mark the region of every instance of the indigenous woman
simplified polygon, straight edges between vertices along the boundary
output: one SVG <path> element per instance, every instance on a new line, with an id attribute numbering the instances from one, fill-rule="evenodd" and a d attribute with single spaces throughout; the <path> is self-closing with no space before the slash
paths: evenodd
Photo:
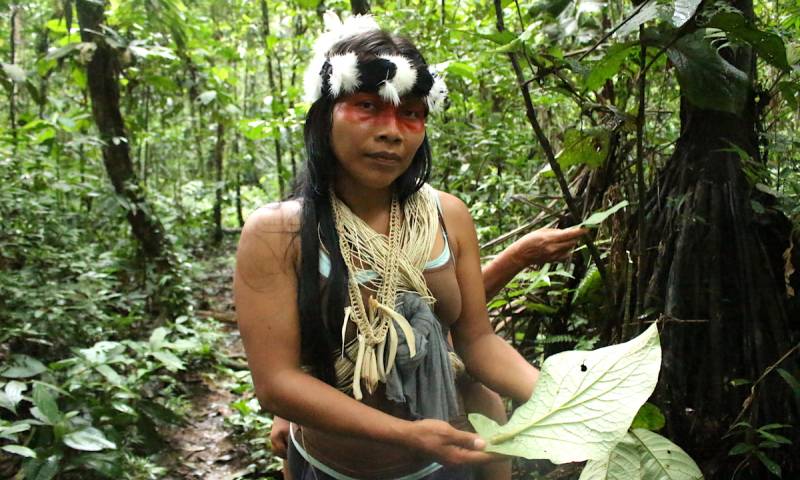
<path id="1" fill-rule="evenodd" d="M 258 398 L 266 409 L 291 421 L 288 461 L 293 479 L 471 479 L 471 466 L 499 459 L 483 451 L 483 441 L 465 428 L 463 403 L 455 384 L 468 376 L 521 403 L 530 397 L 539 373 L 492 330 L 488 321 L 476 233 L 468 209 L 459 199 L 426 185 L 431 165 L 431 153 L 425 132 L 426 117 L 440 109 L 447 89 L 408 40 L 381 31 L 370 17 L 354 17 L 343 25 L 327 15 L 328 31 L 315 45 L 316 56 L 306 74 L 306 91 L 312 104 L 305 123 L 306 168 L 294 199 L 254 211 L 243 229 L 236 261 L 235 296 L 238 320 Z M 448 332 L 455 348 L 449 349 Z"/>

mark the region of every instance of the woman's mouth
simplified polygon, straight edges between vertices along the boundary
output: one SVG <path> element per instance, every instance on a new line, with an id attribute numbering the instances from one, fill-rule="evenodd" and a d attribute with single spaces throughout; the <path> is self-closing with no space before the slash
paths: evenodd
<path id="1" fill-rule="evenodd" d="M 397 162 L 401 161 L 401 157 L 395 153 L 384 151 L 378 152 L 368 153 L 367 156 L 374 159 L 389 162 Z"/>

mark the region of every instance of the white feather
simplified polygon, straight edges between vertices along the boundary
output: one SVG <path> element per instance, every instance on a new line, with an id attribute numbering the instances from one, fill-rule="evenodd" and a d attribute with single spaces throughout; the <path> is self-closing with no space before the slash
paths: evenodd
<path id="1" fill-rule="evenodd" d="M 315 56 L 306 68 L 304 75 L 304 102 L 312 103 L 321 97 L 322 93 L 322 79 L 320 75 L 320 71 L 325 63 L 325 56 Z"/>
<path id="2" fill-rule="evenodd" d="M 349 38 L 369 31 L 380 30 L 380 27 L 371 15 L 357 15 L 347 18 L 342 22 L 334 11 L 327 11 L 323 16 L 325 31 L 318 38 L 315 42 L 313 49 L 316 54 L 327 54 L 336 43 Z"/>
<path id="3" fill-rule="evenodd" d="M 334 31 L 342 27 L 342 22 L 335 11 L 331 10 L 327 10 L 323 15 L 323 21 L 324 27 L 326 31 Z"/>
<path id="4" fill-rule="evenodd" d="M 379 89 L 379 94 L 382 98 L 388 102 L 390 102 L 394 105 L 400 105 L 400 96 L 395 86 L 392 82 L 386 81 Z"/>
<path id="5" fill-rule="evenodd" d="M 380 57 L 392 62 L 396 67 L 396 72 L 391 81 L 400 96 L 407 94 L 411 91 L 417 78 L 417 72 L 412 66 L 410 62 L 406 57 L 398 55 L 383 55 Z"/>
<path id="6" fill-rule="evenodd" d="M 364 15 L 357 15 L 347 18 L 343 23 L 342 28 L 348 36 L 351 36 L 367 32 L 381 29 L 380 27 L 371 14 L 366 14 Z"/>
<path id="7" fill-rule="evenodd" d="M 440 112 L 444 105 L 448 92 L 447 87 L 442 77 L 434 74 L 434 82 L 429 93 L 426 98 L 426 102 L 428 106 L 429 112 L 434 113 Z"/>
<path id="8" fill-rule="evenodd" d="M 331 48 L 338 42 L 366 32 L 381 29 L 371 15 L 357 15 L 349 18 L 342 22 L 334 11 L 328 11 L 323 16 L 325 30 L 314 43 L 313 50 L 313 57 L 306 70 L 304 77 L 304 100 L 312 103 L 322 96 L 322 80 L 319 74 Z M 340 91 L 347 91 L 353 87 L 353 80 L 358 81 L 357 71 L 355 77 L 351 76 L 353 70 L 348 67 L 336 81 Z"/>
<path id="9" fill-rule="evenodd" d="M 329 61 L 332 67 L 330 81 L 332 97 L 337 97 L 341 94 L 345 94 L 354 92 L 360 84 L 358 65 L 358 58 L 356 54 L 351 52 L 341 55 L 330 56 Z"/>

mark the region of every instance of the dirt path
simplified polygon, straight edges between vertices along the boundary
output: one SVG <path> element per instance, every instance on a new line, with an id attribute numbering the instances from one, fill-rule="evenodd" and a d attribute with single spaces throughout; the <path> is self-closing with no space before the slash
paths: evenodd
<path id="1" fill-rule="evenodd" d="M 191 372 L 184 379 L 184 383 L 189 392 L 191 408 L 187 416 L 185 425 L 164 432 L 168 443 L 174 450 L 168 455 L 164 466 L 168 469 L 168 479 L 234 480 L 240 478 L 271 478 L 265 474 L 260 475 L 253 471 L 252 459 L 246 442 L 237 441 L 230 426 L 226 424 L 225 418 L 234 414 L 230 404 L 241 399 L 243 395 L 230 391 L 238 382 L 228 374 L 229 370 L 214 365 L 205 371 Z M 217 347 L 217 358 L 236 370 L 246 370 L 244 351 L 235 323 L 231 289 L 232 267 L 232 252 L 210 260 L 200 283 L 204 288 L 198 295 L 198 314 L 205 317 L 213 317 L 220 320 L 222 339 Z"/>
<path id="2" fill-rule="evenodd" d="M 249 473 L 248 466 L 248 454 L 242 445 L 238 445 L 224 419 L 234 413 L 229 405 L 241 397 L 230 391 L 224 378 L 209 372 L 197 372 L 186 379 L 191 392 L 191 406 L 186 425 L 167 432 L 168 443 L 175 449 L 170 460 L 170 475 L 166 478 L 177 479 L 231 480 L 242 478 Z M 232 327 L 224 326 L 228 337 L 225 342 L 231 360 L 241 355 L 241 343 Z"/>

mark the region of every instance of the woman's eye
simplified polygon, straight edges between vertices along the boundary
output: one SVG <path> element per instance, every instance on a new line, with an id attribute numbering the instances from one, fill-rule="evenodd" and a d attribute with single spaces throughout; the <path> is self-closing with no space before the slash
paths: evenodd
<path id="1" fill-rule="evenodd" d="M 373 102 L 369 101 L 362 101 L 360 102 L 356 105 L 363 109 L 367 110 L 371 110 L 375 108 L 375 104 Z"/>
<path id="2" fill-rule="evenodd" d="M 423 118 L 423 113 L 418 110 L 414 109 L 408 109 L 410 110 L 405 110 L 403 111 L 403 115 L 405 118 L 417 120 Z"/>

